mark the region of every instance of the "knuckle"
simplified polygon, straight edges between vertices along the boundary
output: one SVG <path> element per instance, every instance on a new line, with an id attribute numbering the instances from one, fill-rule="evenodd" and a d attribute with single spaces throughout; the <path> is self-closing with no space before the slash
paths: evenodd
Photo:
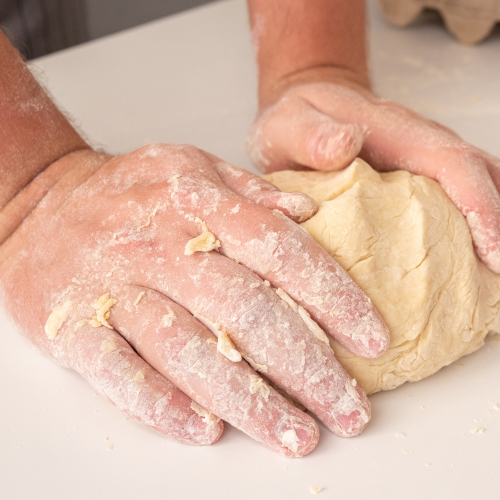
<path id="1" fill-rule="evenodd" d="M 458 156 L 462 159 L 463 162 L 473 167 L 485 167 L 485 162 L 483 157 L 480 151 L 473 146 L 467 143 L 462 142 L 459 148 Z"/>
<path id="2" fill-rule="evenodd" d="M 473 146 L 461 140 L 457 141 L 453 140 L 448 149 L 447 154 L 448 161 L 446 166 L 442 166 L 438 175 L 445 178 L 448 165 L 453 166 L 449 173 L 454 175 L 461 172 L 465 175 L 479 175 L 478 181 L 482 183 L 485 179 L 484 177 L 482 182 L 480 179 L 487 174 L 487 165 L 483 156 L 479 150 Z"/>
<path id="3" fill-rule="evenodd" d="M 333 169 L 343 168 L 347 163 L 351 161 L 360 150 L 363 142 L 363 135 L 357 124 L 340 124 L 330 121 L 325 121 L 318 126 L 310 135 L 307 148 L 307 157 L 311 165 L 322 168 Z"/>

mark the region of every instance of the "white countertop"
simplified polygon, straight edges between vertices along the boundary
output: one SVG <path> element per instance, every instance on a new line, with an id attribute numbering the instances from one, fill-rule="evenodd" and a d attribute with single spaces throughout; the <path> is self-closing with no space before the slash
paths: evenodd
<path id="1" fill-rule="evenodd" d="M 485 347 L 425 380 L 371 397 L 374 418 L 363 435 L 352 439 L 336 438 L 321 425 L 322 438 L 316 450 L 305 459 L 283 459 L 230 426 L 216 446 L 193 448 L 173 442 L 126 418 L 76 374 L 61 367 L 34 350 L 1 315 L 0 320 L 2 343 L 0 354 L 0 496 L 1 500 L 152 499 L 187 500 L 308 499 L 310 486 L 324 487 L 320 499 L 492 499 L 500 496 L 500 411 L 495 410 L 492 402 L 500 404 L 500 339 L 488 342 Z M 256 78 L 244 0 L 231 0 L 213 4 L 34 61 L 44 83 L 95 146 L 122 153 L 152 141 L 193 143 L 243 167 L 252 168 L 242 146 L 256 109 Z M 419 25 L 402 30 L 386 25 L 374 2 L 370 0 L 371 47 L 375 90 L 451 127 L 471 142 L 500 157 L 500 35 L 475 48 L 460 45 L 437 24 Z M 483 434 L 470 433 L 473 427 L 487 427 Z"/>

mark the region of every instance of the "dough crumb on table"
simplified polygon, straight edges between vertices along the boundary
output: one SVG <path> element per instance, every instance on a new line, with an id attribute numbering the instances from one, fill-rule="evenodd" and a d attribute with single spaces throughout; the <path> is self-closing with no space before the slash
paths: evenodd
<path id="1" fill-rule="evenodd" d="M 417 381 L 431 375 L 465 355 L 474 352 L 483 345 L 487 334 L 500 333 L 500 277 L 488 269 L 476 256 L 466 221 L 436 181 L 402 171 L 379 173 L 359 158 L 341 172 L 314 172 L 280 171 L 263 177 L 285 192 L 300 191 L 312 197 L 319 205 L 318 213 L 300 225 L 345 268 L 352 278 L 371 300 L 389 327 L 391 339 L 388 351 L 376 359 L 359 358 L 334 340 L 329 341 L 340 363 L 368 394 L 395 388 L 407 381 Z"/>
<path id="2" fill-rule="evenodd" d="M 322 490 L 322 488 L 318 487 L 310 487 L 310 493 L 314 495 L 318 495 Z"/>
<path id="3" fill-rule="evenodd" d="M 470 430 L 470 432 L 473 434 L 483 434 L 486 430 L 486 428 L 484 427 L 475 427 Z"/>

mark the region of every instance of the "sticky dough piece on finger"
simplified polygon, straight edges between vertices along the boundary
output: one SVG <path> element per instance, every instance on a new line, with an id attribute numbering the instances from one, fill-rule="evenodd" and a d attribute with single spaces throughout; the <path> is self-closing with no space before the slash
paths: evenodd
<path id="1" fill-rule="evenodd" d="M 192 398 L 199 405 L 281 454 L 292 457 L 306 455 L 316 446 L 319 436 L 319 431 L 314 420 L 299 410 L 273 389 L 255 373 L 245 361 L 235 362 L 231 361 L 217 350 L 217 340 L 211 332 L 183 308 L 158 292 L 148 290 L 136 307 L 129 307 L 143 288 L 127 287 L 113 293 L 122 297 L 112 311 L 111 318 L 115 326 L 129 341 L 139 354 Z"/>
<path id="2" fill-rule="evenodd" d="M 60 337 L 62 357 L 65 363 L 74 369 L 90 382 L 92 386 L 131 418 L 145 424 L 162 434 L 183 443 L 194 445 L 207 445 L 216 442 L 223 432 L 223 423 L 219 422 L 213 425 L 193 407 L 193 401 L 136 354 L 127 342 L 115 331 L 102 326 L 94 328 L 88 323 L 73 332 L 72 328 Z"/>

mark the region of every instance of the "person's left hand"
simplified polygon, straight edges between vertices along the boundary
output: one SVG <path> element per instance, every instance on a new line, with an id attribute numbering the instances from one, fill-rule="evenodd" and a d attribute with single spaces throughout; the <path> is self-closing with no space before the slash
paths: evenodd
<path id="1" fill-rule="evenodd" d="M 312 318 L 316 319 L 327 332 L 357 355 L 375 358 L 388 348 L 389 331 L 372 304 L 347 274 L 297 223 L 311 217 L 318 208 L 313 200 L 301 193 L 282 193 L 262 179 L 189 145 L 155 144 L 115 158 L 88 150 L 67 155 L 50 166 L 47 173 L 66 171 L 0 249 L 0 300 L 25 336 L 43 352 L 83 375 L 91 384 L 129 416 L 176 440 L 192 444 L 211 444 L 219 438 L 223 425 L 209 412 L 225 420 L 284 456 L 302 456 L 313 450 L 320 435 L 315 421 L 287 401 L 257 374 L 258 370 L 313 412 L 335 433 L 345 437 L 359 434 L 370 420 L 370 404 L 361 388 L 352 380 L 335 358 L 325 333 Z"/>
<path id="2" fill-rule="evenodd" d="M 339 70 L 322 68 L 294 75 L 287 81 L 276 83 L 272 91 L 261 97 L 261 108 L 250 132 L 247 144 L 249 153 L 256 166 L 265 172 L 287 169 L 303 169 L 308 167 L 319 170 L 339 170 L 347 166 L 358 155 L 380 171 L 401 169 L 436 180 L 467 220 L 478 255 L 489 268 L 500 274 L 500 160 L 466 142 L 451 130 L 396 103 L 379 98 Z"/>

